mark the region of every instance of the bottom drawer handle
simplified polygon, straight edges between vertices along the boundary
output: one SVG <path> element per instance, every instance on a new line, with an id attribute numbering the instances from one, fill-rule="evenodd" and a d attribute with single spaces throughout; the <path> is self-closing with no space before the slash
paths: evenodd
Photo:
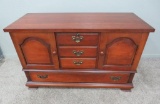
<path id="1" fill-rule="evenodd" d="M 72 62 L 76 65 L 80 65 L 83 64 L 83 61 L 74 61 Z"/>
<path id="2" fill-rule="evenodd" d="M 110 78 L 114 81 L 118 81 L 122 78 L 119 76 L 110 76 Z"/>
<path id="3" fill-rule="evenodd" d="M 44 79 L 48 78 L 48 75 L 37 75 L 38 78 Z"/>

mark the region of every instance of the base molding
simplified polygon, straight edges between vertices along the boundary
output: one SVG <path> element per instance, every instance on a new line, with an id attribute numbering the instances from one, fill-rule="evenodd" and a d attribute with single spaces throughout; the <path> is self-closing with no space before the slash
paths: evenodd
<path id="1" fill-rule="evenodd" d="M 0 64 L 1 66 L 4 62 L 5 61 L 3 55 L 0 55 Z"/>
<path id="2" fill-rule="evenodd" d="M 26 83 L 26 87 L 27 86 L 31 88 L 44 87 L 73 87 L 88 88 L 114 88 L 127 89 L 131 89 L 133 88 L 133 84 L 132 83 L 122 84 L 116 84 L 102 83 L 67 83 L 53 82 L 35 82 L 29 81 Z"/>

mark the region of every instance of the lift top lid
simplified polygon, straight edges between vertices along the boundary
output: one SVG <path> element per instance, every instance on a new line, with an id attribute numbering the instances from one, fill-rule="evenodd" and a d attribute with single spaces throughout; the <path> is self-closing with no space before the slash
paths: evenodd
<path id="1" fill-rule="evenodd" d="M 141 19 L 133 13 L 28 13 L 4 29 L 5 32 L 26 32 L 30 31 L 35 32 L 114 32 L 154 32 L 155 29 Z"/>

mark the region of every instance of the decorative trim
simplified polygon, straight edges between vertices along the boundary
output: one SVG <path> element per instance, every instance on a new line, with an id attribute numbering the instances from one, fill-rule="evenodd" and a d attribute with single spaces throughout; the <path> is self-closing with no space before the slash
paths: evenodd
<path id="1" fill-rule="evenodd" d="M 74 87 L 89 88 L 121 88 L 128 89 L 126 88 L 130 89 L 133 88 L 133 84 L 132 83 L 122 84 L 115 84 L 101 83 L 65 83 L 51 82 L 36 82 L 28 81 L 26 84 L 26 86 L 33 88 L 31 87 L 45 87 L 43 86 L 52 87 Z"/>
<path id="2" fill-rule="evenodd" d="M 124 74 L 133 73 L 137 73 L 137 71 L 114 71 L 102 70 L 96 71 L 98 70 L 93 70 L 87 69 L 89 70 L 85 69 L 87 70 L 81 70 L 81 69 L 73 71 L 72 69 L 65 70 L 61 69 L 57 70 L 48 70 L 34 69 L 23 69 L 24 72 L 43 72 L 56 73 L 120 73 Z"/>

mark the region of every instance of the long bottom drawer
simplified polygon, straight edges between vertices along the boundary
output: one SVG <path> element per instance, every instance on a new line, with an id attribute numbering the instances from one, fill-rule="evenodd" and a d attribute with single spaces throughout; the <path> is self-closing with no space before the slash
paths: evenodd
<path id="1" fill-rule="evenodd" d="M 127 83 L 129 79 L 130 73 L 63 73 L 47 72 L 29 72 L 30 77 L 32 81 L 39 82 L 75 82 L 88 83 L 86 82 L 95 83 Z"/>

